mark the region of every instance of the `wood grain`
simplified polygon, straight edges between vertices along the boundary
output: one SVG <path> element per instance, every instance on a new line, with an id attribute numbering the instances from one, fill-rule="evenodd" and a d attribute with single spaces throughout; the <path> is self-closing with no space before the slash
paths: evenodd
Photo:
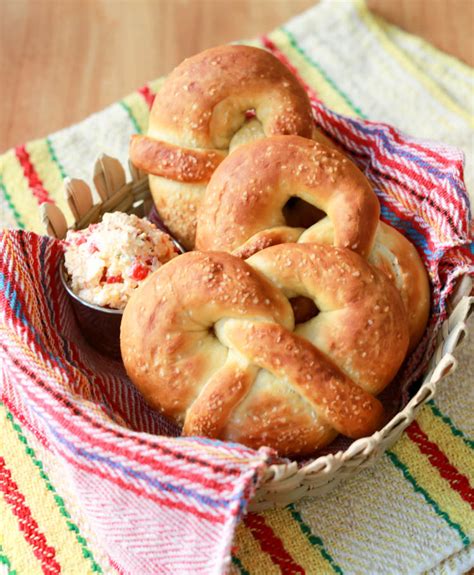
<path id="1" fill-rule="evenodd" d="M 77 121 L 113 102 L 146 82 L 167 72 L 184 58 L 207 47 L 241 38 L 251 38 L 271 29 L 314 4 L 313 0 L 0 0 L 0 151 L 33 138 L 39 137 Z M 425 37 L 441 48 L 474 65 L 474 48 L 471 29 L 474 18 L 474 0 L 368 0 L 372 9 L 407 30 Z"/>

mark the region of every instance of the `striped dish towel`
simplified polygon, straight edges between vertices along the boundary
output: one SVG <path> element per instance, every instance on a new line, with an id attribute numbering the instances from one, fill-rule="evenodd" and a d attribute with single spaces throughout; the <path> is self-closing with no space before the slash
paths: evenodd
<path id="1" fill-rule="evenodd" d="M 327 496 L 301 502 L 279 511 L 247 514 L 235 529 L 271 454 L 207 440 L 158 437 L 167 427 L 128 385 L 120 366 L 86 350 L 57 281 L 58 244 L 27 231 L 41 231 L 37 204 L 53 200 L 71 217 L 61 193 L 62 180 L 69 175 L 90 181 L 94 159 L 103 151 L 125 162 L 130 134 L 146 130 L 149 108 L 160 85 L 159 79 L 78 125 L 10 151 L 0 157 L 1 226 L 24 229 L 1 235 L 0 292 L 0 573 L 34 574 L 38 573 L 215 574 L 228 570 L 241 574 L 304 573 L 405 574 L 422 573 L 461 573 L 474 564 L 473 486 L 474 400 L 471 388 L 474 364 L 469 348 L 465 348 L 458 373 L 442 385 L 434 401 L 429 402 L 398 443 L 372 469 L 366 470 Z M 434 283 L 432 334 L 444 317 L 446 299 L 459 273 L 473 272 L 468 200 L 463 181 L 462 155 L 454 148 L 419 139 L 437 140 L 460 148 L 472 159 L 473 131 L 472 97 L 474 77 L 471 69 L 372 16 L 362 3 L 324 2 L 253 44 L 265 47 L 290 66 L 309 90 L 317 122 L 341 144 L 371 179 L 381 200 L 383 218 L 408 235 L 421 251 Z M 472 166 L 467 162 L 464 178 L 472 190 Z M 418 137 L 408 138 L 389 125 Z"/>

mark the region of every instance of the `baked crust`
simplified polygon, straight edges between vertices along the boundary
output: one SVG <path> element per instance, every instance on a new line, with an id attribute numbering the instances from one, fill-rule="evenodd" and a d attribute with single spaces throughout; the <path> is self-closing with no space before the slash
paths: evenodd
<path id="1" fill-rule="evenodd" d="M 390 277 L 399 290 L 408 313 L 410 336 L 410 351 L 414 349 L 424 333 L 428 319 L 430 304 L 430 290 L 427 272 L 417 251 L 411 242 L 390 226 L 379 221 L 379 203 L 366 178 L 348 159 L 333 148 L 295 136 L 278 136 L 245 145 L 228 157 L 213 174 L 199 212 L 196 242 L 197 248 L 203 250 L 225 250 L 245 259 L 272 245 L 288 242 L 314 242 L 351 248 L 360 253 Z M 328 215 L 307 229 L 285 225 L 284 208 L 289 199 L 296 196 L 314 207 L 324 210 Z M 304 215 L 293 214 L 294 220 L 304 222 Z M 299 209 L 309 211 L 304 205 Z"/>
<path id="2" fill-rule="evenodd" d="M 225 157 L 225 153 L 218 151 L 208 151 L 185 148 L 139 135 L 133 135 L 130 144 L 130 156 L 133 160 L 135 166 L 141 170 L 153 175 L 169 178 L 181 182 L 207 182 L 217 167 Z"/>
<path id="3" fill-rule="evenodd" d="M 258 252 L 246 262 L 227 253 L 187 253 L 166 264 L 146 280 L 129 301 L 122 320 L 121 339 L 122 356 L 129 376 L 151 406 L 183 425 L 183 433 L 241 442 L 252 447 L 269 446 L 285 456 L 307 455 L 330 442 L 339 432 L 354 438 L 369 435 L 382 425 L 384 418 L 382 405 L 375 397 L 394 377 L 405 356 L 408 340 L 406 313 L 398 291 L 386 276 L 352 251 L 314 244 L 281 244 Z M 319 315 L 295 327 L 290 299 L 298 296 L 310 297 L 319 309 Z"/>
<path id="4" fill-rule="evenodd" d="M 413 350 L 422 338 L 428 321 L 430 306 L 430 287 L 428 275 L 422 260 L 413 244 L 393 227 L 381 221 L 378 225 L 373 247 L 367 260 L 386 274 L 398 289 L 406 309 L 410 336 L 409 353 Z M 328 245 L 333 245 L 334 239 L 334 227 L 328 217 L 317 226 L 304 232 L 299 238 L 298 242 L 315 242 Z"/>
<path id="5" fill-rule="evenodd" d="M 257 251 L 265 244 L 271 229 L 278 228 L 280 235 L 286 229 L 288 234 L 295 234 L 295 229 L 285 225 L 284 208 L 290 198 L 297 197 L 327 213 L 334 226 L 334 244 L 338 247 L 347 247 L 366 257 L 370 252 L 378 223 L 380 209 L 378 200 L 367 179 L 351 161 L 332 147 L 298 136 L 275 136 L 247 144 L 234 151 L 215 171 L 208 185 L 198 216 L 196 243 L 197 249 L 235 251 L 245 245 L 243 252 L 247 255 Z"/>
<path id="6" fill-rule="evenodd" d="M 168 228 L 189 250 L 194 246 L 195 220 L 203 189 L 217 165 L 234 147 L 255 139 L 278 134 L 295 134 L 309 138 L 313 136 L 324 138 L 321 134 L 316 134 L 310 103 L 306 92 L 288 68 L 267 51 L 249 46 L 227 45 L 209 49 L 186 60 L 169 75 L 156 97 L 151 111 L 147 136 L 135 136 L 131 142 L 130 157 L 134 165 L 154 176 L 150 178 L 150 188 L 157 207 L 165 208 L 160 214 Z M 166 183 L 170 181 L 188 184 L 181 190 L 190 197 L 183 207 L 180 203 L 180 194 Z M 249 122 L 246 113 L 250 110 L 255 110 L 255 119 Z M 192 193 L 192 185 L 198 185 L 198 193 Z"/>

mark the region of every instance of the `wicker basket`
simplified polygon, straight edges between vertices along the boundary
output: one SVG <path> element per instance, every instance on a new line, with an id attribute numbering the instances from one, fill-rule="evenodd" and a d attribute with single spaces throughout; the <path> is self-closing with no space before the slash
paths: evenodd
<path id="1" fill-rule="evenodd" d="M 474 305 L 474 297 L 470 297 L 472 282 L 468 276 L 463 276 L 450 300 L 448 316 L 437 336 L 436 349 L 431 359 L 421 386 L 415 395 L 403 409 L 393 417 L 385 427 L 371 436 L 354 441 L 349 447 L 334 454 L 320 456 L 304 466 L 291 462 L 269 466 L 257 492 L 249 507 L 253 512 L 270 508 L 282 507 L 309 495 L 321 495 L 331 490 L 341 481 L 356 474 L 359 469 L 370 466 L 389 448 L 395 443 L 402 433 L 415 418 L 420 407 L 434 396 L 439 382 L 455 370 L 457 363 L 453 353 L 467 334 L 466 321 Z M 112 211 L 122 211 L 143 216 L 148 213 L 152 205 L 147 176 L 139 172 L 130 164 L 132 181 L 127 183 L 124 169 L 118 160 L 102 155 L 95 164 L 93 180 L 100 201 L 94 204 L 92 190 L 83 180 L 71 179 L 65 181 L 66 198 L 75 220 L 72 229 L 80 229 L 100 220 L 104 213 Z M 59 208 L 52 204 L 42 204 L 42 219 L 48 234 L 58 238 L 64 238 L 68 228 L 66 218 Z"/>

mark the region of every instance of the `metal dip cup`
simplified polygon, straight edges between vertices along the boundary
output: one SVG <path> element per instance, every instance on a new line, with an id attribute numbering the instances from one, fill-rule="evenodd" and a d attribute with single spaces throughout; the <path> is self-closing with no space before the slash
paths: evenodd
<path id="1" fill-rule="evenodd" d="M 68 294 L 77 321 L 81 331 L 88 343 L 99 352 L 110 357 L 117 359 L 121 359 L 120 346 L 120 327 L 123 311 L 99 306 L 87 302 L 77 296 L 71 289 L 67 272 L 64 265 L 64 259 L 61 257 L 60 266 L 60 275 L 62 284 Z"/>
<path id="2" fill-rule="evenodd" d="M 120 327 L 123 311 L 99 306 L 86 302 L 75 294 L 70 287 L 68 275 L 64 265 L 64 258 L 61 258 L 60 265 L 60 273 L 61 281 L 65 289 L 68 294 L 78 323 L 81 331 L 88 343 L 95 349 L 101 353 L 116 359 L 121 359 L 120 344 Z M 179 253 L 184 253 L 185 249 L 172 235 L 161 219 L 154 205 L 147 217 L 158 229 L 168 234 L 176 247 Z"/>

